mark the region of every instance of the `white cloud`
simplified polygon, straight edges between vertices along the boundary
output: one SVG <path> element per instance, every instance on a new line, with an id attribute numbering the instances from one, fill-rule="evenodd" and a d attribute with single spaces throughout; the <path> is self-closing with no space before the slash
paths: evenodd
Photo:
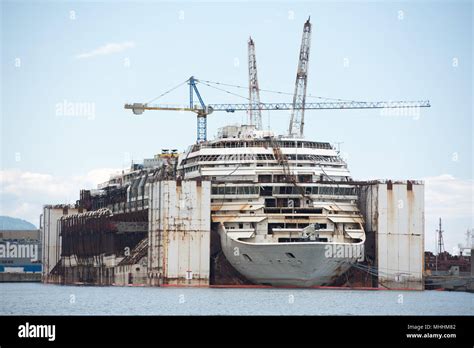
<path id="1" fill-rule="evenodd" d="M 135 47 L 135 43 L 131 41 L 126 41 L 128 42 L 116 43 L 108 43 L 91 51 L 83 53 L 76 55 L 77 60 L 78 59 L 82 59 L 89 58 L 100 55 L 107 55 L 109 54 L 121 52 L 130 48 L 131 48 Z"/>
<path id="2" fill-rule="evenodd" d="M 96 188 L 98 184 L 103 182 L 109 179 L 110 175 L 119 171 L 118 169 L 104 168 L 89 171 L 83 175 L 73 176 L 69 177 L 55 176 L 49 174 L 30 172 L 25 172 L 18 170 L 10 170 L 0 171 L 0 198 L 1 196 L 0 214 L 24 219 L 37 225 L 43 204 L 74 203 L 79 197 L 79 193 L 80 189 Z"/>
<path id="3" fill-rule="evenodd" d="M 447 174 L 437 176 L 424 178 L 425 184 L 425 214 L 429 217 L 440 217 L 451 218 L 474 217 L 474 181 L 458 179 L 451 175 Z"/>

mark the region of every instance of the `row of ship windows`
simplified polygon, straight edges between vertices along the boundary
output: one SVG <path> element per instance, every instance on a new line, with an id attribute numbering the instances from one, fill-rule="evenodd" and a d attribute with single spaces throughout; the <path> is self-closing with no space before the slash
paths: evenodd
<path id="1" fill-rule="evenodd" d="M 357 187 L 342 187 L 320 186 L 306 187 L 284 186 L 278 187 L 273 187 L 273 194 L 301 195 L 304 189 L 304 194 L 335 195 L 357 195 Z M 260 186 L 230 186 L 228 187 L 212 187 L 212 194 L 217 195 L 253 195 L 260 194 Z"/>
<path id="2" fill-rule="evenodd" d="M 236 168 L 253 167 L 254 165 L 250 163 L 238 163 L 234 164 L 211 164 L 201 165 L 207 168 Z M 281 167 L 281 164 L 278 163 L 262 162 L 256 164 L 256 167 Z M 314 167 L 320 167 L 320 164 L 310 163 L 297 163 L 296 167 L 301 168 Z M 183 168 L 184 172 L 186 173 L 197 170 L 200 166 L 191 166 L 193 167 Z M 339 164 L 335 164 L 333 165 L 325 165 L 324 168 L 338 168 L 345 167 L 345 165 Z M 292 163 L 290 167 L 295 167 Z"/>
<path id="3" fill-rule="evenodd" d="M 226 155 L 203 155 L 194 157 L 183 161 L 183 165 L 200 161 L 245 161 L 268 160 L 274 161 L 276 160 L 273 154 L 228 154 Z M 335 156 L 309 155 L 305 154 L 301 155 L 291 154 L 286 155 L 287 160 L 304 160 L 320 162 L 343 162 L 339 157 Z"/>
<path id="4" fill-rule="evenodd" d="M 212 187 L 212 194 L 219 195 L 227 195 L 225 194 L 233 195 L 237 194 L 238 195 L 258 195 L 260 191 L 258 186 L 234 186 L 230 187 Z"/>
<path id="5" fill-rule="evenodd" d="M 357 187 L 339 187 L 323 186 L 305 187 L 301 188 L 292 186 L 294 187 L 274 187 L 274 194 L 301 194 L 302 189 L 304 188 L 305 195 L 306 194 L 333 195 L 357 195 Z"/>
<path id="6" fill-rule="evenodd" d="M 198 170 L 199 166 L 195 165 L 197 166 L 195 166 L 184 168 L 184 173 L 186 173 Z"/>
<path id="7" fill-rule="evenodd" d="M 127 202 L 123 201 L 119 202 L 110 202 L 104 199 L 92 201 L 91 210 L 97 210 L 101 208 L 109 208 L 112 212 L 127 211 L 145 208 L 148 204 L 150 200 L 143 198 L 131 202 Z"/>
<path id="8" fill-rule="evenodd" d="M 252 147 L 263 147 L 265 148 L 272 147 L 271 141 L 225 141 L 221 142 L 206 144 L 198 144 L 194 146 L 193 151 L 197 151 L 201 148 L 229 148 Z M 332 149 L 332 146 L 328 143 L 309 142 L 303 141 L 275 141 L 279 147 L 294 148 L 296 147 L 303 148 Z"/>

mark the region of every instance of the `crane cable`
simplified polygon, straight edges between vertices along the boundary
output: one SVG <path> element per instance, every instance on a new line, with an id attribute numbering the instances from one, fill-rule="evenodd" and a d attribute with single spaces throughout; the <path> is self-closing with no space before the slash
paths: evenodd
<path id="1" fill-rule="evenodd" d="M 247 100 L 251 100 L 249 98 L 235 93 L 229 91 L 224 89 L 213 86 L 209 84 L 202 80 L 196 80 L 199 82 L 207 86 L 224 92 Z"/>
<path id="2" fill-rule="evenodd" d="M 238 88 L 243 89 L 247 89 L 248 91 L 248 87 L 237 85 L 228 84 L 214 81 L 204 80 L 199 80 L 199 82 L 204 83 L 204 82 L 209 83 L 225 86 Z M 307 97 L 320 99 L 336 101 L 349 102 L 355 102 L 354 100 L 350 100 L 337 98 L 330 98 L 326 97 L 314 96 L 310 94 L 311 95 L 307 95 Z M 285 95 L 294 95 L 293 93 L 277 91 L 265 89 L 259 89 L 260 91 L 265 92 L 278 94 Z"/>
<path id="3" fill-rule="evenodd" d="M 148 104 L 155 101 L 164 96 L 168 94 L 176 89 L 180 87 L 189 81 L 189 79 L 187 79 L 187 80 L 168 90 L 156 97 L 152 99 L 146 103 L 144 104 Z"/>
<path id="4" fill-rule="evenodd" d="M 211 88 L 213 88 L 221 91 L 247 100 L 251 100 L 249 98 L 232 92 L 224 89 L 213 86 L 211 84 L 207 83 L 209 81 L 203 80 L 196 80 L 198 79 L 194 80 L 203 84 Z M 187 80 L 164 92 L 158 96 L 145 103 L 145 104 L 149 104 L 153 102 L 170 93 L 183 85 L 189 82 L 189 78 Z M 220 83 L 215 83 L 218 84 Z"/>
<path id="5" fill-rule="evenodd" d="M 233 92 L 212 85 L 212 84 L 217 85 L 237 88 L 242 89 L 249 89 L 243 86 L 224 83 L 213 81 L 208 80 L 194 79 L 198 82 L 203 84 L 207 86 L 238 97 L 244 99 L 248 101 L 251 99 Z M 189 82 L 189 78 L 181 83 L 170 89 L 164 92 L 158 96 L 150 100 L 144 104 L 149 104 L 155 101 L 168 94 L 185 84 Z M 354 102 L 354 100 L 341 99 L 337 98 L 331 98 L 316 96 L 311 95 L 307 95 L 308 98 L 313 98 L 333 101 L 350 102 Z M 260 89 L 260 91 L 265 92 L 283 95 L 293 95 L 293 93 L 277 91 L 265 89 Z"/>

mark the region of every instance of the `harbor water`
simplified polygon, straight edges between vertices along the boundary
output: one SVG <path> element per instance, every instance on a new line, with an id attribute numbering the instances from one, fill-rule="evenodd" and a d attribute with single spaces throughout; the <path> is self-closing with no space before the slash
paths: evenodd
<path id="1" fill-rule="evenodd" d="M 66 286 L 35 283 L 0 283 L 0 315 L 441 315 L 474 315 L 474 294 L 461 292 L 431 291 L 348 290 L 320 289 L 258 289 L 250 288 L 244 289 L 204 288 L 107 287 Z"/>

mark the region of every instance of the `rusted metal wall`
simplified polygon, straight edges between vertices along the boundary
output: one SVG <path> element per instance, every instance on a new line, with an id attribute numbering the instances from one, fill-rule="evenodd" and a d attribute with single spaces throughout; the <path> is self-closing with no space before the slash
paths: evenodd
<path id="1" fill-rule="evenodd" d="M 63 256 L 69 256 L 74 255 L 82 265 L 92 265 L 98 261 L 95 259 L 101 255 L 112 255 L 123 256 L 125 250 L 130 250 L 146 236 L 148 228 L 147 222 L 148 216 L 148 210 L 113 215 L 111 211 L 105 208 L 99 210 L 71 216 L 61 219 L 60 223 L 61 227 L 62 245 L 61 252 Z"/>
<path id="2" fill-rule="evenodd" d="M 82 208 L 77 208 L 67 205 L 58 205 L 54 206 L 45 206 L 41 220 L 42 247 L 45 251 L 42 257 L 43 266 L 42 282 L 62 283 L 66 284 L 83 283 L 99 285 L 109 285 L 114 283 L 114 267 L 131 250 L 148 235 L 148 210 L 143 210 L 114 215 L 107 209 L 101 209 L 96 211 L 84 212 Z M 146 285 L 146 264 L 144 264 L 145 279 L 140 281 Z M 137 282 L 139 277 L 135 277 Z"/>
<path id="3" fill-rule="evenodd" d="M 409 181 L 403 182 L 388 182 L 372 183 L 361 187 L 361 209 L 365 217 L 367 230 L 376 232 L 376 259 L 378 270 L 378 278 L 379 286 L 395 289 L 405 288 L 423 290 L 424 246 L 424 183 Z"/>
<path id="4" fill-rule="evenodd" d="M 116 266 L 114 270 L 114 285 L 122 286 L 131 285 L 147 285 L 147 280 L 148 276 L 147 271 L 147 266 L 141 263 L 137 263 L 139 264 L 135 264 Z"/>
<path id="5" fill-rule="evenodd" d="M 209 285 L 210 251 L 210 200 L 211 186 L 209 181 L 187 181 L 157 181 L 150 184 L 149 231 L 148 268 L 149 284 L 155 286 L 166 284 L 181 285 L 186 286 Z"/>
<path id="6" fill-rule="evenodd" d="M 40 228 L 41 232 L 42 254 L 42 262 L 43 266 L 42 271 L 42 282 L 59 282 L 58 277 L 52 275 L 51 272 L 57 265 L 61 256 L 61 238 L 59 234 L 59 220 L 62 216 L 79 213 L 79 209 L 74 208 L 68 205 L 45 205 L 43 208 L 43 213 L 41 216 L 41 224 Z"/>
<path id="7" fill-rule="evenodd" d="M 114 214 L 106 207 L 99 210 L 71 215 L 60 219 L 60 231 L 62 239 L 61 256 L 63 260 L 62 265 L 58 270 L 59 274 L 63 276 L 63 283 L 82 283 L 100 285 L 109 285 L 115 282 L 115 276 L 117 275 L 116 264 L 133 250 L 139 242 L 147 238 L 148 230 L 148 210 L 143 210 L 119 214 Z M 131 271 L 125 275 L 132 277 Z M 135 284 L 128 281 L 124 284 Z M 140 279 L 135 276 L 136 281 Z M 146 285 L 146 276 L 144 282 Z"/>
<path id="8" fill-rule="evenodd" d="M 148 262 L 147 260 L 148 256 L 148 236 L 147 236 L 139 242 L 131 251 L 129 255 L 122 259 L 114 268 L 114 285 L 148 285 L 148 268 L 147 270 Z"/>

